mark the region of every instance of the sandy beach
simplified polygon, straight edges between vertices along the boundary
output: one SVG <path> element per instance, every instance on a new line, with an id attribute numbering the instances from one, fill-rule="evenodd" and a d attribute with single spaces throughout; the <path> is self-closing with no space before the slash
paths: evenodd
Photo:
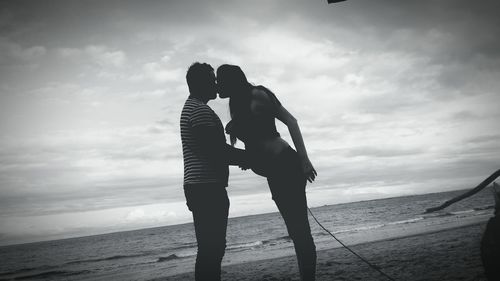
<path id="1" fill-rule="evenodd" d="M 480 243 L 487 221 L 492 215 L 494 203 L 490 193 L 484 193 L 450 207 L 446 211 L 429 214 L 421 213 L 428 206 L 433 206 L 463 191 L 406 196 L 315 207 L 312 211 L 321 223 L 354 250 L 387 273 L 395 280 L 437 280 L 485 280 L 480 255 Z M 95 281 L 126 280 L 143 281 L 194 280 L 194 269 L 196 254 L 196 240 L 192 223 L 182 224 L 105 234 L 14 245 L 2 247 L 0 253 L 0 280 L 27 280 L 75 281 L 90 280 Z M 279 212 L 274 212 L 241 217 L 230 218 L 228 224 L 226 253 L 224 257 L 222 280 L 300 280 L 293 246 Z M 316 244 L 318 257 L 317 280 L 388 280 L 341 246 L 311 219 L 311 230 Z"/>
<path id="2" fill-rule="evenodd" d="M 486 224 L 483 222 L 454 228 L 404 237 L 354 245 L 352 249 L 370 261 L 378 266 L 395 280 L 418 281 L 485 280 L 486 281 L 480 257 L 480 240 Z M 333 248 L 318 251 L 317 280 L 388 280 L 343 248 Z M 231 265 L 223 267 L 222 280 L 300 280 L 294 255 L 286 257 Z M 167 281 L 194 280 L 194 272 L 182 274 L 154 280 L 156 281 Z M 332 241 L 332 247 L 336 247 L 336 243 Z"/>

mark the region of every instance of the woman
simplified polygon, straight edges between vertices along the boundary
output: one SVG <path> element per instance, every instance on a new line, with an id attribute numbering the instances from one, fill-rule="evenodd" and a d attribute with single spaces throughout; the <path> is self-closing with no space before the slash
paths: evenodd
<path id="1" fill-rule="evenodd" d="M 223 98 L 230 98 L 229 106 L 232 120 L 226 125 L 226 131 L 230 136 L 232 145 L 236 144 L 236 139 L 243 141 L 249 156 L 250 168 L 259 175 L 266 177 L 274 200 L 286 224 L 288 232 L 294 244 L 302 280 L 315 280 L 316 256 L 315 245 L 311 233 L 307 213 L 307 204 L 305 192 L 306 181 L 312 182 L 317 174 L 308 157 L 297 121 L 281 104 L 274 94 L 264 86 L 254 86 L 248 82 L 245 75 L 239 66 L 227 65 L 220 66 L 217 70 L 217 80 L 219 96 Z M 297 152 L 284 140 L 276 130 L 275 119 L 282 121 L 288 128 Z"/>

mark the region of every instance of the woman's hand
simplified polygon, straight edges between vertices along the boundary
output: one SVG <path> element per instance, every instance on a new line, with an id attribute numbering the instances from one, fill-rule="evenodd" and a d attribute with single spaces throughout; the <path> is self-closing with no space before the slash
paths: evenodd
<path id="1" fill-rule="evenodd" d="M 317 175 L 317 173 L 313 166 L 308 157 L 306 157 L 302 159 L 302 170 L 307 180 L 311 183 L 315 180 L 315 178 Z"/>

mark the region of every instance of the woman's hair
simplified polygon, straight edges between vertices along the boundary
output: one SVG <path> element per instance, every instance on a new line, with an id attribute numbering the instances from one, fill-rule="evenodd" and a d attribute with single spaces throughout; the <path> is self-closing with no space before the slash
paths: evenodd
<path id="1" fill-rule="evenodd" d="M 225 64 L 218 67 L 217 72 L 217 77 L 218 81 L 224 81 L 224 84 L 227 89 L 232 92 L 230 98 L 229 105 L 230 115 L 234 124 L 239 123 L 249 117 L 250 112 L 251 90 L 253 85 L 249 83 L 244 73 L 239 66 L 233 65 Z M 233 146 L 236 142 L 236 136 L 233 130 L 230 134 L 230 141 Z"/>

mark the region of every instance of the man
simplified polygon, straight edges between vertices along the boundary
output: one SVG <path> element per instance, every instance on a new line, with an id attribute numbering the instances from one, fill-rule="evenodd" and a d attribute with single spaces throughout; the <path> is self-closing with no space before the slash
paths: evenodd
<path id="1" fill-rule="evenodd" d="M 229 205 L 229 201 L 226 190 L 229 172 L 228 165 L 235 165 L 246 166 L 244 150 L 237 149 L 227 144 L 222 124 L 219 118 L 207 104 L 209 100 L 215 99 L 217 95 L 216 78 L 213 68 L 209 64 L 196 62 L 189 67 L 186 78 L 190 94 L 184 105 L 181 115 L 180 125 L 184 162 L 184 190 L 188 208 L 192 212 L 198 248 L 195 269 L 195 281 L 207 280 L 214 281 L 220 280 L 221 268 L 221 262 L 224 255 L 226 244 L 226 233 Z"/>

